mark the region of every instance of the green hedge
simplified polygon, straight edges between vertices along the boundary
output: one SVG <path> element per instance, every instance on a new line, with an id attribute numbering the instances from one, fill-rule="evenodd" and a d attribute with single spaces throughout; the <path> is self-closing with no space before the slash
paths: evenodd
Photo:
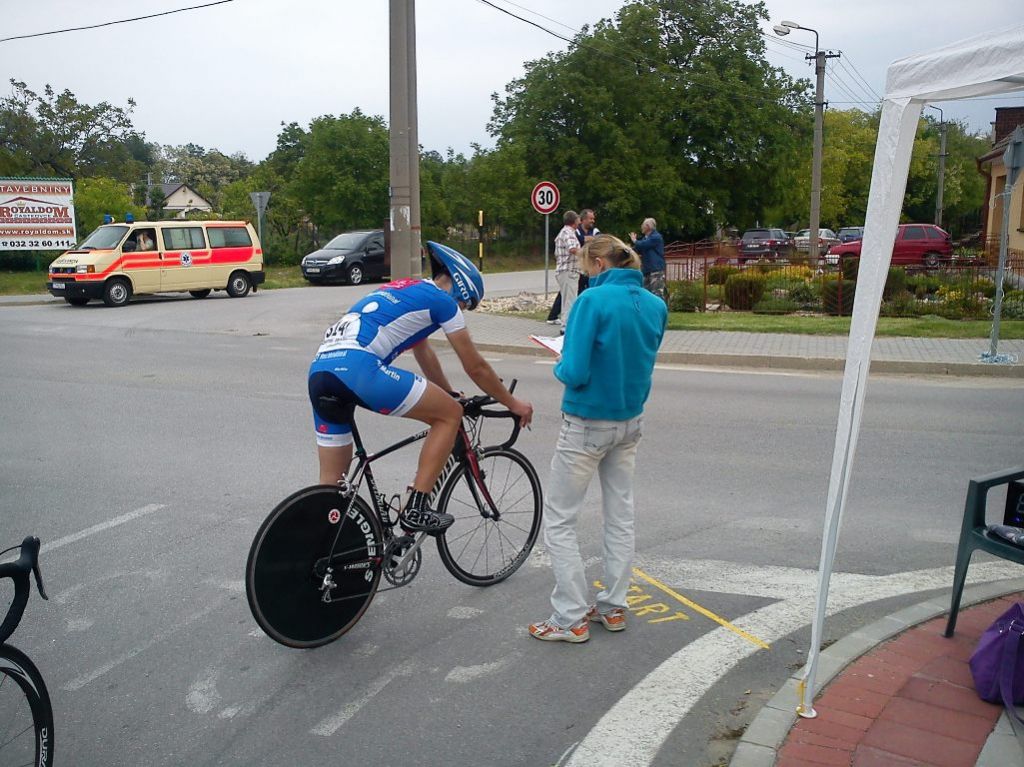
<path id="1" fill-rule="evenodd" d="M 855 296 L 856 283 L 851 280 L 840 280 L 831 278 L 824 281 L 822 287 L 822 300 L 824 311 L 833 315 L 851 315 Z"/>
<path id="2" fill-rule="evenodd" d="M 681 312 L 704 311 L 704 287 L 702 282 L 693 282 L 679 281 L 668 283 L 669 298 L 668 307 L 670 311 Z"/>
<path id="3" fill-rule="evenodd" d="M 763 275 L 752 273 L 739 273 L 730 275 L 726 280 L 724 287 L 726 303 L 734 310 L 749 310 L 760 301 L 766 290 L 766 280 Z"/>
<path id="4" fill-rule="evenodd" d="M 726 265 L 716 265 L 708 268 L 707 273 L 707 283 L 715 285 L 724 285 L 728 277 L 741 271 L 738 267 Z"/>

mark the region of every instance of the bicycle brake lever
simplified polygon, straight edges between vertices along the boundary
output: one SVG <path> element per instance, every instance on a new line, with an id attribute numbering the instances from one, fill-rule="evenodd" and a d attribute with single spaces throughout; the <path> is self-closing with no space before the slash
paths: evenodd
<path id="1" fill-rule="evenodd" d="M 40 596 L 45 600 L 49 600 L 45 590 L 38 562 L 32 568 Z"/>

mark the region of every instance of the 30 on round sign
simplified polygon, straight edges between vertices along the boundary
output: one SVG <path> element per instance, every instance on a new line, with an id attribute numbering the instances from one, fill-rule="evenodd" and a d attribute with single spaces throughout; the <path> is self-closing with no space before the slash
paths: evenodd
<path id="1" fill-rule="evenodd" d="M 560 197 L 558 189 L 553 182 L 546 181 L 541 181 L 535 186 L 531 195 L 531 201 L 535 209 L 542 214 L 549 214 L 555 212 L 558 208 Z"/>

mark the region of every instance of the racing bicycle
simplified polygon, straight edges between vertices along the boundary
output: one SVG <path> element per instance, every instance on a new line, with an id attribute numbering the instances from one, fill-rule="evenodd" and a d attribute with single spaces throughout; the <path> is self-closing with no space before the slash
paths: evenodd
<path id="1" fill-rule="evenodd" d="M 40 540 L 34 537 L 26 537 L 20 547 L 20 555 L 17 561 L 0 564 L 0 578 L 12 578 L 15 590 L 14 599 L 0 627 L 0 764 L 48 767 L 52 766 L 54 749 L 53 716 L 49 695 L 42 676 L 34 664 L 24 653 L 5 643 L 15 631 L 20 622 L 30 594 L 29 572 L 33 573 L 40 596 L 47 599 L 38 563 Z M 0 553 L 1 557 L 19 547 L 12 547 Z"/>
<path id="2" fill-rule="evenodd" d="M 422 568 L 422 545 L 429 533 L 409 534 L 399 526 L 402 495 L 387 496 L 379 490 L 371 467 L 377 460 L 427 437 L 427 429 L 368 455 L 353 421 L 354 467 L 339 484 L 308 486 L 285 499 L 266 517 L 251 546 L 246 567 L 246 593 L 254 618 L 267 636 L 291 648 L 313 648 L 340 638 L 358 622 L 377 593 L 409 585 Z M 506 409 L 494 409 L 495 399 L 481 395 L 459 400 L 464 414 L 451 454 L 431 494 L 430 507 L 453 515 L 456 521 L 442 534 L 434 536 L 441 560 L 452 576 L 469 585 L 490 587 L 513 574 L 529 556 L 541 526 L 542 486 L 530 461 L 513 447 L 521 431 L 518 416 Z M 487 420 L 512 418 L 511 435 L 501 444 L 481 447 L 481 433 Z M 324 396 L 317 405 L 326 414 L 340 406 L 336 399 Z M 382 578 L 389 585 L 379 589 Z"/>

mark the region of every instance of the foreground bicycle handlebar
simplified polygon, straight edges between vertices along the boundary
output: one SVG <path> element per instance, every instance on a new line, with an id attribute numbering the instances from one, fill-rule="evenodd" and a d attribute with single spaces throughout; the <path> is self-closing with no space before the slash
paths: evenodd
<path id="1" fill-rule="evenodd" d="M 34 575 L 38 590 L 43 599 L 48 599 L 43 583 L 38 561 L 40 542 L 38 538 L 30 535 L 22 541 L 20 556 L 15 562 L 0 564 L 0 578 L 11 578 L 15 587 L 14 599 L 3 622 L 0 626 L 0 643 L 6 642 L 17 627 L 23 615 L 29 597 L 30 589 L 29 572 Z"/>
<path id="2" fill-rule="evenodd" d="M 0 578 L 11 578 L 15 588 L 14 598 L 0 627 L 0 729 L 4 734 L 0 741 L 0 760 L 5 764 L 30 764 L 34 767 L 52 767 L 54 752 L 53 712 L 45 682 L 37 667 L 25 653 L 6 643 L 17 627 L 23 615 L 31 589 L 29 573 L 34 575 L 40 596 L 48 600 L 38 563 L 40 540 L 30 535 L 20 544 L 20 555 L 16 561 L 0 564 Z M 0 552 L 1 556 L 18 547 L 13 547 L 4 552 Z"/>

